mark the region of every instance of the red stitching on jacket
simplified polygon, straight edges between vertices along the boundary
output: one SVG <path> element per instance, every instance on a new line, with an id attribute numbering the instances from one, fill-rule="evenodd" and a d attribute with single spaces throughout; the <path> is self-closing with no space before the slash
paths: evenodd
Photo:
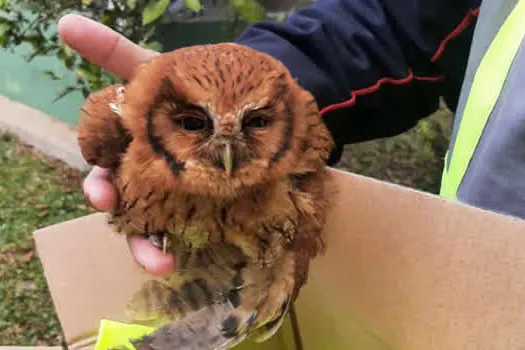
<path id="1" fill-rule="evenodd" d="M 469 27 L 475 17 L 479 15 L 480 8 L 470 9 L 467 14 L 459 25 L 448 35 L 445 38 L 440 44 L 435 54 L 431 57 L 431 62 L 434 63 L 440 58 L 443 53 L 445 48 L 449 41 L 460 35 L 465 29 Z"/>
<path id="2" fill-rule="evenodd" d="M 348 108 L 355 105 L 357 96 L 370 94 L 378 91 L 382 84 L 402 85 L 410 83 L 414 80 L 430 82 L 438 82 L 444 79 L 443 75 L 435 77 L 426 77 L 414 76 L 411 69 L 409 67 L 409 73 L 407 77 L 400 79 L 396 79 L 385 77 L 380 79 L 372 86 L 352 91 L 350 99 L 344 102 L 333 104 L 323 108 L 320 112 L 322 117 L 328 112 L 344 108 Z M 469 10 L 467 14 L 456 28 L 443 39 L 434 55 L 431 58 L 431 62 L 434 63 L 441 57 L 447 44 L 454 38 L 460 35 L 472 22 L 473 18 L 478 16 L 480 9 L 478 8 Z"/>
<path id="3" fill-rule="evenodd" d="M 400 79 L 395 79 L 386 77 L 380 79 L 372 86 L 365 88 L 352 91 L 350 99 L 344 102 L 339 103 L 328 106 L 324 108 L 320 111 L 321 115 L 324 115 L 325 113 L 343 108 L 347 108 L 351 107 L 355 105 L 357 96 L 370 94 L 377 91 L 384 84 L 398 85 L 402 85 L 407 84 L 414 80 L 433 82 L 443 81 L 444 76 L 430 77 L 425 77 L 415 76 L 409 68 L 409 73 L 407 77 Z"/>

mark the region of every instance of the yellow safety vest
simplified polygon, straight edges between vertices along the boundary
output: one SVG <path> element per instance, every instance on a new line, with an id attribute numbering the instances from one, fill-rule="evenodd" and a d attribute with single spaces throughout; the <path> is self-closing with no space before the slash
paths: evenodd
<path id="1" fill-rule="evenodd" d="M 447 199 L 456 200 L 459 187 L 466 172 L 487 121 L 498 99 L 512 63 L 525 35 L 525 0 L 520 0 L 504 22 L 485 54 L 475 74 L 453 148 L 453 152 L 450 163 L 446 162 L 442 178 L 440 195 Z"/>

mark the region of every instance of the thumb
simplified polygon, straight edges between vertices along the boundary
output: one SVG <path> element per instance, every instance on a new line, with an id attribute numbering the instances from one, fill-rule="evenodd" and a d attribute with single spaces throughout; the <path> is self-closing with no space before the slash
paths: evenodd
<path id="1" fill-rule="evenodd" d="M 61 38 L 66 44 L 85 58 L 100 67 L 124 79 L 130 78 L 136 66 L 142 62 L 150 59 L 159 53 L 144 48 L 134 43 L 110 28 L 100 23 L 79 15 L 69 14 L 60 19 L 58 25 L 58 31 Z"/>

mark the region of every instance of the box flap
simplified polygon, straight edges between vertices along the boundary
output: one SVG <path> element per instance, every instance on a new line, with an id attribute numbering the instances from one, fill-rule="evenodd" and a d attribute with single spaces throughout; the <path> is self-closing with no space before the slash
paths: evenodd
<path id="1" fill-rule="evenodd" d="M 106 223 L 106 215 L 98 213 L 38 230 L 34 235 L 38 252 L 53 300 L 58 315 L 68 344 L 81 340 L 86 340 L 96 335 L 99 322 L 102 318 L 115 319 L 126 321 L 123 311 L 128 298 L 147 277 L 145 273 L 140 270 L 130 254 L 124 237 L 112 233 Z"/>
<path id="2" fill-rule="evenodd" d="M 525 222 L 451 202 L 409 189 L 336 170 L 331 171 L 340 188 L 326 228 L 327 248 L 326 254 L 314 261 L 307 286 L 303 289 L 297 304 L 297 311 L 304 350 L 335 349 L 407 349 L 411 350 L 452 349 L 506 349 L 522 347 L 525 342 Z M 37 248 L 44 267 L 50 289 L 68 344 L 94 334 L 101 318 L 123 320 L 123 307 L 128 297 L 146 276 L 134 263 L 124 239 L 111 233 L 101 213 L 42 229 L 35 233 Z M 285 348 L 274 345 L 272 349 Z"/>
<path id="3" fill-rule="evenodd" d="M 416 191 L 358 176 L 337 172 L 336 176 L 340 191 L 326 227 L 327 252 L 314 262 L 307 286 L 303 289 L 297 304 L 297 309 L 304 350 L 335 349 L 402 349 L 407 350 L 480 349 L 522 349 L 525 345 L 525 221 L 477 209 Z"/>

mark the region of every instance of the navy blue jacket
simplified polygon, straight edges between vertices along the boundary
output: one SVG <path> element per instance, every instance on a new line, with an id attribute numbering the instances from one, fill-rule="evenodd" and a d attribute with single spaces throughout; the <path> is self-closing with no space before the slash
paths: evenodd
<path id="1" fill-rule="evenodd" d="M 449 107 L 454 111 L 456 106 L 468 59 L 469 50 L 481 0 L 318 0 L 310 6 L 294 13 L 286 23 L 264 22 L 249 26 L 239 38 L 237 42 L 269 54 L 282 61 L 298 80 L 299 84 L 313 93 L 322 111 L 323 117 L 334 137 L 337 147 L 329 164 L 333 164 L 339 160 L 342 148 L 345 144 L 392 136 L 407 130 L 437 109 L 440 95 L 444 97 Z"/>

